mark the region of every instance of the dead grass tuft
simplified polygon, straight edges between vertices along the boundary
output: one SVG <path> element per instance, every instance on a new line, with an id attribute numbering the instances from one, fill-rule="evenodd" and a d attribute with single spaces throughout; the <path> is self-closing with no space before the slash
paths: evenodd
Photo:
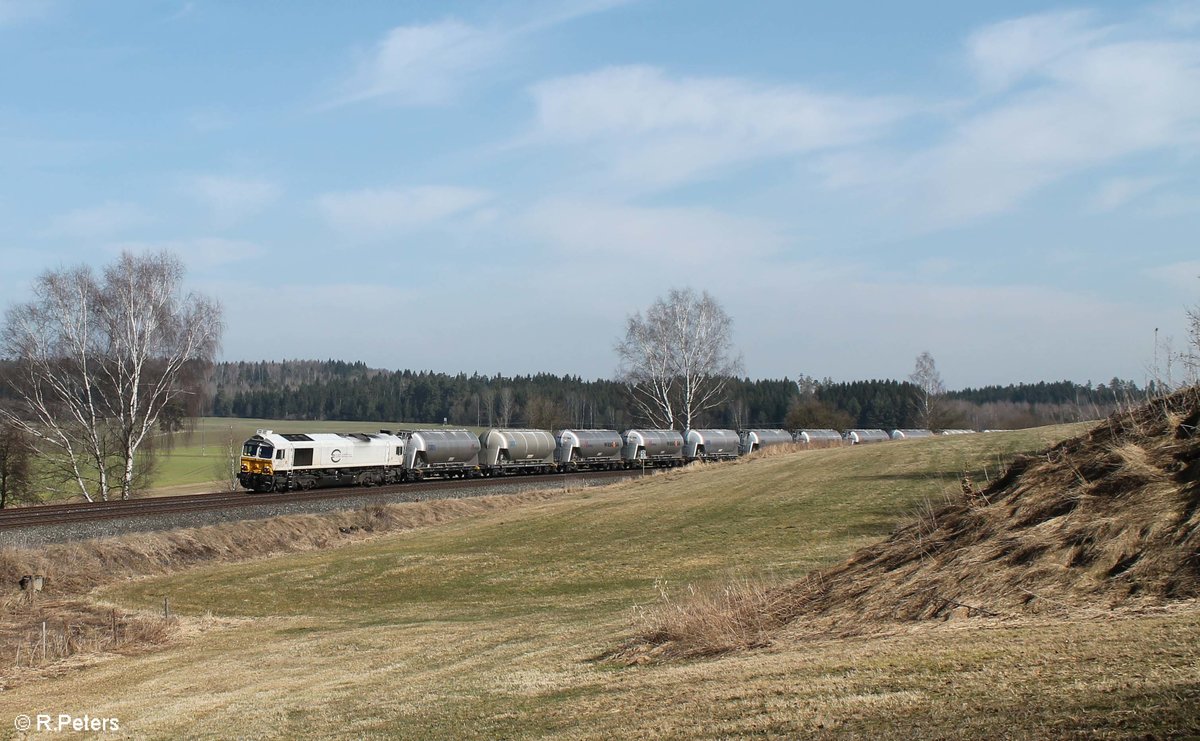
<path id="1" fill-rule="evenodd" d="M 1003 617 L 1030 614 L 1074 615 L 1119 607 L 1138 607 L 1200 597 L 1200 437 L 1195 429 L 1200 416 L 1200 387 L 1193 387 L 1143 406 L 1118 412 L 1082 436 L 1062 442 L 1036 456 L 1017 458 L 1006 473 L 981 492 L 957 490 L 942 502 L 929 502 L 886 541 L 862 549 L 842 564 L 790 585 L 729 590 L 720 600 L 700 594 L 694 602 L 659 610 L 636 638 L 611 654 L 622 661 L 700 656 L 763 644 L 778 626 L 803 623 L 812 632 L 845 635 L 871 631 L 900 622 L 971 616 Z"/>
<path id="2" fill-rule="evenodd" d="M 645 635 L 653 640 L 634 640 L 597 659 L 602 660 L 618 659 L 633 664 L 646 663 L 662 655 L 672 646 L 687 646 L 688 657 L 702 657 L 767 645 L 771 632 L 786 623 L 787 612 L 780 600 L 780 592 L 761 581 L 739 579 L 724 585 L 704 588 L 687 585 L 684 595 L 673 595 L 663 581 L 655 581 L 660 600 L 652 606 L 635 608 L 635 615 Z"/>

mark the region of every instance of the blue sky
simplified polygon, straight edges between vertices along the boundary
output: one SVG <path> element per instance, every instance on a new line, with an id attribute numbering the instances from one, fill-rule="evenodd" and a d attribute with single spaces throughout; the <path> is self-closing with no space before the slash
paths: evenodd
<path id="1" fill-rule="evenodd" d="M 189 286 L 220 298 L 227 312 L 224 359 L 342 358 L 381 367 L 512 374 L 544 371 L 606 378 L 617 366 L 612 348 L 626 317 L 674 286 L 710 291 L 735 319 L 735 340 L 751 377 L 905 378 L 921 350 L 932 352 L 949 387 L 1043 380 L 1146 379 L 1158 334 L 1185 343 L 1184 312 L 1200 295 L 1200 3 L 842 3 L 559 0 L 529 2 L 353 3 L 0 1 L 0 299 L 22 300 L 34 276 L 58 265 L 107 263 L 122 250 L 174 250 L 187 262 Z"/>

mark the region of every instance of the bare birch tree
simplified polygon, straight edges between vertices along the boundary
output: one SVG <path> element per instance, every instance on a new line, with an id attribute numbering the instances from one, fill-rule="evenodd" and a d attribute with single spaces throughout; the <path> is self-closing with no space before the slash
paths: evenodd
<path id="1" fill-rule="evenodd" d="M 1189 341 L 1187 350 L 1184 354 L 1184 363 L 1188 377 L 1188 383 L 1195 383 L 1200 382 L 1200 302 L 1187 311 Z"/>
<path id="2" fill-rule="evenodd" d="M 917 387 L 918 393 L 916 401 L 917 413 L 920 425 L 925 428 L 930 428 L 939 423 L 941 409 L 940 405 L 946 390 L 931 353 L 924 351 L 916 358 L 914 371 L 909 377 L 910 382 Z"/>
<path id="3" fill-rule="evenodd" d="M 741 359 L 733 356 L 732 320 L 716 300 L 706 292 L 699 295 L 690 289 L 671 289 L 666 297 L 659 297 L 643 316 L 640 312 L 627 318 L 625 336 L 614 345 L 620 362 L 619 375 L 629 390 L 643 417 L 657 427 L 687 429 L 697 422 L 700 414 L 724 403 L 729 380 L 741 371 Z"/>
<path id="4" fill-rule="evenodd" d="M 83 497 L 108 499 L 113 491 L 128 499 L 134 486 L 136 453 L 155 427 L 161 413 L 191 390 L 185 382 L 190 368 L 213 361 L 223 328 L 220 307 L 208 297 L 182 292 L 183 266 L 177 257 L 164 252 L 141 255 L 125 253 L 97 279 L 88 266 L 47 272 L 34 285 L 34 300 L 9 308 L 0 337 L 0 353 L 15 362 L 9 381 L 18 400 L 16 408 L 2 413 L 8 421 L 65 457 Z"/>
<path id="5" fill-rule="evenodd" d="M 498 403 L 498 423 L 500 427 L 507 428 L 510 424 L 512 416 L 515 410 L 515 399 L 512 389 L 506 386 L 500 389 Z"/>

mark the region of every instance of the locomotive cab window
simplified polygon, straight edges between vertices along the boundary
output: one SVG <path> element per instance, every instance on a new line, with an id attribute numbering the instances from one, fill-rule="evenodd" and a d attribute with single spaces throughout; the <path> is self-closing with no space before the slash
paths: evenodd
<path id="1" fill-rule="evenodd" d="M 270 446 L 264 445 L 259 448 L 259 457 L 266 459 L 271 459 L 273 455 L 274 449 Z"/>
<path id="2" fill-rule="evenodd" d="M 244 445 L 243 450 L 243 455 L 249 457 L 254 457 L 258 448 L 257 443 L 249 442 Z"/>
<path id="3" fill-rule="evenodd" d="M 284 458 L 285 451 L 282 449 L 280 449 L 276 451 L 275 458 L 278 460 L 283 460 Z"/>

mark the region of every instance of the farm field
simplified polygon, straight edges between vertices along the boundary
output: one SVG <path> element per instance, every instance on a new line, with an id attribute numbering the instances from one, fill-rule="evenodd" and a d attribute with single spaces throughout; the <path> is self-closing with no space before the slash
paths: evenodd
<path id="1" fill-rule="evenodd" d="M 628 666 L 595 660 L 644 626 L 644 611 L 737 581 L 780 582 L 839 561 L 955 491 L 964 472 L 980 483 L 998 475 L 1008 459 L 1080 431 L 1074 426 L 795 453 L 683 470 L 609 487 L 577 492 L 326 550 L 199 568 L 111 585 L 95 596 L 152 613 L 167 595 L 181 619 L 181 637 L 162 649 L 20 680 L 0 695 L 0 716 L 45 712 L 120 718 L 122 732 L 136 737 L 582 737 L 858 736 L 876 738 L 1185 736 L 1196 732 L 1200 694 L 1200 613 L 1191 602 L 1137 613 L 1097 610 L 1068 621 L 1045 618 L 971 619 L 892 626 L 866 636 L 810 638 L 784 630 L 765 647 L 720 658 Z"/>

